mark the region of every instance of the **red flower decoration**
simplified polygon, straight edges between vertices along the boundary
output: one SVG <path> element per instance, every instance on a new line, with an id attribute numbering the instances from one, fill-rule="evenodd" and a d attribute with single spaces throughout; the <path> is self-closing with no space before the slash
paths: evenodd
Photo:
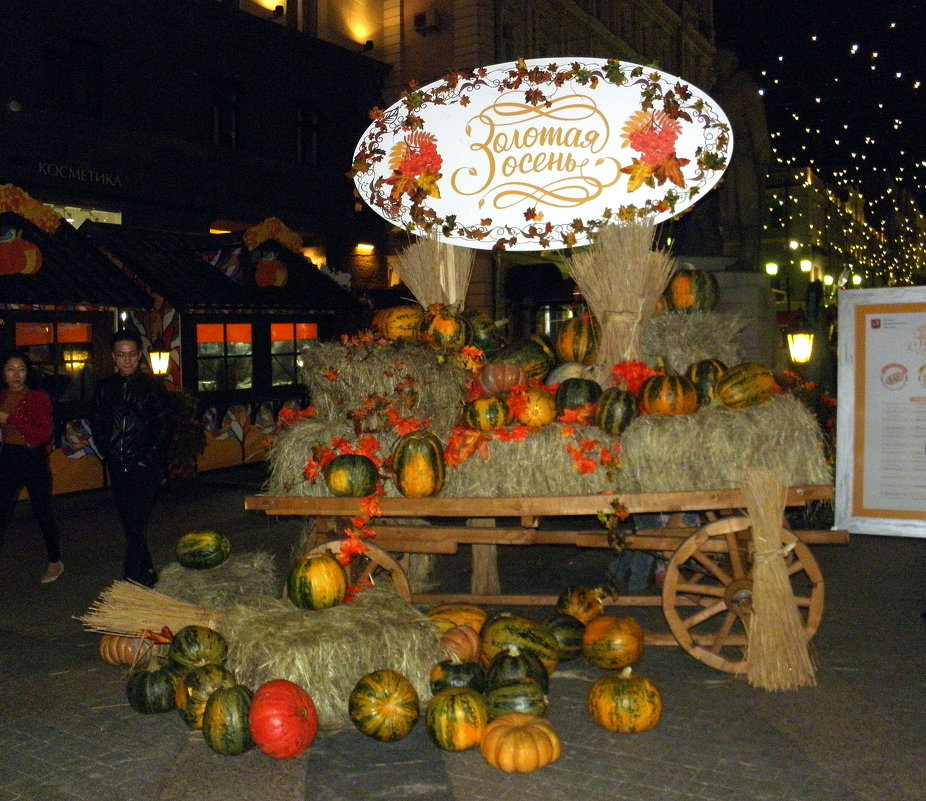
<path id="1" fill-rule="evenodd" d="M 629 361 L 616 364 L 611 368 L 611 375 L 616 386 L 621 387 L 635 395 L 639 394 L 642 385 L 649 377 L 663 374 L 651 368 L 642 361 Z"/>

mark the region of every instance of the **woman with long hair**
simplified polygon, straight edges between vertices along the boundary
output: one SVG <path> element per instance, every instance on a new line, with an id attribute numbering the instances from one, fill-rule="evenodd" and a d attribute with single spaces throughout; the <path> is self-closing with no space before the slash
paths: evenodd
<path id="1" fill-rule="evenodd" d="M 2 379 L 4 387 L 0 391 L 0 431 L 3 435 L 0 450 L 0 544 L 11 518 L 19 491 L 24 487 L 28 490 L 33 515 L 43 536 L 49 564 L 40 580 L 43 584 L 53 582 L 61 576 L 65 567 L 61 560 L 59 531 L 52 512 L 51 495 L 51 475 L 48 457 L 51 450 L 53 428 L 51 399 L 45 391 L 29 387 L 30 365 L 29 357 L 25 352 L 13 351 L 2 359 Z"/>

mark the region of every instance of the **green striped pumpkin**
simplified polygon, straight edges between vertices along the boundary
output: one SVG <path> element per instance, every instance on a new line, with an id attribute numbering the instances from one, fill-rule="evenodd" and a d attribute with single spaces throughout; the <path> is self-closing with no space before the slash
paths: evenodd
<path id="1" fill-rule="evenodd" d="M 379 474 L 375 463 L 369 458 L 361 454 L 344 453 L 334 457 L 324 469 L 323 473 L 327 488 L 334 495 L 340 497 L 368 497 L 375 492 Z"/>
<path id="2" fill-rule="evenodd" d="M 411 682 L 403 675 L 393 670 L 381 669 L 367 674 L 360 678 L 349 695 L 348 704 L 348 714 L 355 727 L 362 733 L 381 742 L 392 742 L 406 737 L 412 730 L 420 715 L 418 694 Z"/>
<path id="3" fill-rule="evenodd" d="M 499 653 L 514 647 L 521 651 L 531 651 L 536 654 L 547 671 L 548 675 L 552 675 L 557 667 L 559 648 L 558 643 L 551 633 L 535 622 L 514 616 L 502 614 L 486 622 L 481 631 L 482 645 L 482 662 L 489 666 Z"/>
<path id="4" fill-rule="evenodd" d="M 170 664 L 185 669 L 197 667 L 208 664 L 224 664 L 228 651 L 227 642 L 220 633 L 209 627 L 200 625 L 191 625 L 182 628 L 174 634 L 168 649 L 167 657 Z"/>
<path id="5" fill-rule="evenodd" d="M 664 293 L 668 308 L 673 311 L 685 312 L 700 311 L 711 311 L 716 307 L 719 297 L 719 288 L 717 280 L 711 272 L 689 267 L 681 267 L 673 275 Z"/>
<path id="6" fill-rule="evenodd" d="M 343 600 L 346 593 L 348 582 L 345 570 L 335 557 L 325 552 L 309 553 L 296 560 L 290 570 L 287 582 L 287 596 L 294 605 L 304 609 L 321 610 L 331 608 L 340 604 Z"/>
<path id="7" fill-rule="evenodd" d="M 455 308 L 442 304 L 433 304 L 427 308 L 419 325 L 419 339 L 430 347 L 440 350 L 460 350 L 471 338 L 471 329 L 468 322 Z"/>
<path id="8" fill-rule="evenodd" d="M 141 670 L 130 673 L 126 683 L 126 693 L 129 704 L 134 710 L 143 714 L 154 714 L 167 712 L 176 708 L 176 702 L 175 697 L 178 678 L 178 672 L 167 667 L 162 667 L 155 670 Z"/>
<path id="9" fill-rule="evenodd" d="M 721 377 L 715 388 L 715 399 L 726 408 L 735 409 L 742 409 L 769 401 L 779 390 L 772 371 L 758 363 L 742 363 L 731 368 Z"/>
<path id="10" fill-rule="evenodd" d="M 544 629 L 550 632 L 557 642 L 559 647 L 559 659 L 563 661 L 576 658 L 582 654 L 582 637 L 585 626 L 583 622 L 569 614 L 562 612 L 554 612 L 542 625 Z"/>
<path id="11" fill-rule="evenodd" d="M 481 350 L 487 355 L 494 353 L 502 349 L 506 343 L 503 326 L 496 323 L 488 313 L 480 309 L 465 310 L 461 315 L 469 325 L 471 338 L 470 344 Z"/>
<path id="12" fill-rule="evenodd" d="M 371 322 L 371 328 L 384 338 L 392 341 L 403 340 L 417 340 L 419 335 L 419 326 L 424 316 L 424 310 L 419 306 L 401 305 L 380 310 L 375 313 Z"/>
<path id="13" fill-rule="evenodd" d="M 495 719 L 501 715 L 514 712 L 532 715 L 538 717 L 545 717 L 548 709 L 548 700 L 544 689 L 539 682 L 532 678 L 524 677 L 519 677 L 498 684 L 488 689 L 485 694 L 488 711 L 490 719 Z"/>
<path id="14" fill-rule="evenodd" d="M 210 696 L 220 688 L 233 687 L 236 683 L 233 674 L 221 665 L 215 664 L 208 664 L 189 670 L 178 684 L 175 697 L 180 715 L 189 728 L 198 730 L 202 728 L 206 704 Z"/>
<path id="15" fill-rule="evenodd" d="M 488 356 L 488 361 L 492 363 L 503 363 L 519 365 L 524 369 L 527 377 L 542 381 L 555 365 L 556 359 L 555 353 L 549 348 L 548 343 L 541 339 L 528 339 L 515 342 Z"/>
<path id="16" fill-rule="evenodd" d="M 473 660 L 463 660 L 453 655 L 451 658 L 440 661 L 432 667 L 429 673 L 429 685 L 433 695 L 445 689 L 466 687 L 482 693 L 485 688 L 485 670 L 481 663 Z"/>
<path id="17" fill-rule="evenodd" d="M 478 746 L 489 719 L 488 708 L 484 697 L 473 689 L 465 688 L 451 688 L 440 691 L 432 697 L 427 706 L 425 716 L 426 730 L 431 740 L 441 749 L 453 752 L 466 750 Z"/>
<path id="18" fill-rule="evenodd" d="M 510 411 L 503 399 L 494 396 L 478 398 L 466 404 L 463 409 L 462 420 L 467 427 L 479 431 L 487 431 L 503 427 L 512 421 Z"/>
<path id="19" fill-rule="evenodd" d="M 555 399 L 558 415 L 567 410 L 572 410 L 586 404 L 596 404 L 602 393 L 601 387 L 595 380 L 584 378 L 568 378 L 558 386 L 555 395 Z"/>
<path id="20" fill-rule="evenodd" d="M 613 436 L 618 436 L 624 431 L 637 415 L 638 402 L 636 397 L 631 393 L 618 387 L 611 387 L 603 392 L 599 398 L 596 409 L 596 424 L 606 433 Z"/>
<path id="21" fill-rule="evenodd" d="M 640 391 L 639 407 L 641 412 L 648 414 L 660 414 L 669 416 L 690 414 L 698 409 L 698 400 L 697 391 L 693 383 L 686 376 L 670 375 L 656 375 L 645 380 Z"/>
<path id="22" fill-rule="evenodd" d="M 442 489 L 446 477 L 443 446 L 437 436 L 429 431 L 413 431 L 403 435 L 397 440 L 392 453 L 392 462 L 395 486 L 403 496 L 411 498 L 427 497 L 438 493 Z"/>
<path id="23" fill-rule="evenodd" d="M 227 559 L 231 551 L 231 546 L 228 537 L 215 531 L 205 530 L 189 532 L 180 537 L 175 546 L 175 554 L 178 562 L 184 567 L 194 569 L 208 569 L 218 566 Z"/>
<path id="24" fill-rule="evenodd" d="M 254 744 L 250 732 L 248 715 L 253 694 L 247 686 L 236 684 L 230 687 L 221 687 L 213 692 L 207 700 L 203 715 L 202 732 L 207 745 L 215 752 L 224 755 L 239 755 L 250 749 Z"/>
<path id="25" fill-rule="evenodd" d="M 486 673 L 486 687 L 490 690 L 499 685 L 515 679 L 528 678 L 538 682 L 545 693 L 549 687 L 549 675 L 539 657 L 531 650 L 521 651 L 517 646 L 510 646 L 497 654 L 493 659 Z"/>
<path id="26" fill-rule="evenodd" d="M 597 357 L 598 346 L 601 339 L 601 327 L 597 320 L 589 315 L 581 315 L 567 320 L 559 327 L 556 338 L 555 351 L 560 360 L 564 362 L 576 362 L 584 364 L 593 364 Z"/>
<path id="27" fill-rule="evenodd" d="M 721 361 L 714 359 L 704 359 L 691 364 L 686 371 L 686 375 L 696 387 L 699 405 L 708 405 L 714 402 L 716 386 L 718 382 L 727 371 L 727 366 Z"/>

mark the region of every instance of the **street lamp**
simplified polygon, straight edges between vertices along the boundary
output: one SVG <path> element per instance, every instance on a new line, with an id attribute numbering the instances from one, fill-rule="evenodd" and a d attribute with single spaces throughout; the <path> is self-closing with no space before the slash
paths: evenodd
<path id="1" fill-rule="evenodd" d="M 810 327 L 802 325 L 797 325 L 788 330 L 786 334 L 790 358 L 793 363 L 798 364 L 805 364 L 810 362 L 812 356 L 814 340 L 814 332 Z"/>

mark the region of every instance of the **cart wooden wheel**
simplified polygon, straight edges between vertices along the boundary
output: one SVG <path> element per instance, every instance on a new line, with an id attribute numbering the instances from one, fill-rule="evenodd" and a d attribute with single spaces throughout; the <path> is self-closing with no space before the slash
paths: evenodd
<path id="1" fill-rule="evenodd" d="M 405 573 L 401 566 L 386 552 L 376 546 L 369 543 L 364 543 L 365 551 L 362 555 L 355 556 L 347 567 L 349 585 L 355 585 L 371 579 L 374 584 L 379 580 L 387 580 L 391 582 L 397 594 L 407 602 L 411 602 L 411 590 Z M 309 553 L 325 552 L 337 555 L 340 551 L 342 539 L 324 543 L 312 549 Z"/>
<path id="2" fill-rule="evenodd" d="M 680 646 L 697 659 L 714 668 L 734 674 L 743 674 L 747 671 L 746 632 L 752 604 L 752 544 L 749 517 L 727 517 L 705 525 L 683 542 L 669 560 L 662 593 L 663 611 L 670 629 Z M 817 563 L 807 546 L 786 529 L 782 529 L 781 536 L 787 553 L 786 562 L 791 583 L 809 640 L 815 633 L 822 617 L 824 602 L 824 583 Z"/>

